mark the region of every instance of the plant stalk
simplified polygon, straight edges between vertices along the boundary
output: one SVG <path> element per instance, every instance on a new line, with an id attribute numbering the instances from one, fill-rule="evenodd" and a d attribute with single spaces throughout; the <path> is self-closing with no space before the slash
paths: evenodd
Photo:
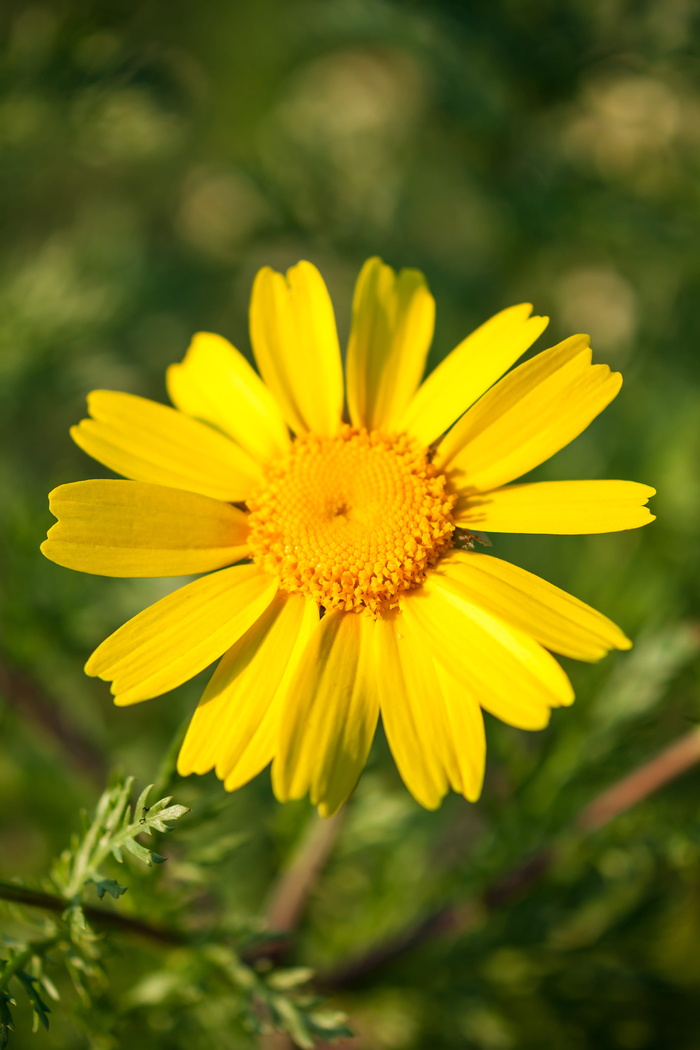
<path id="1" fill-rule="evenodd" d="M 95 906 L 85 905 L 82 909 L 87 919 L 98 927 L 143 937 L 162 944 L 180 946 L 188 943 L 188 936 L 183 932 L 175 929 L 154 925 L 139 919 Z M 69 905 L 68 901 L 60 896 L 22 886 L 15 883 L 0 880 L 0 899 L 23 906 L 37 908 L 61 915 Z"/>

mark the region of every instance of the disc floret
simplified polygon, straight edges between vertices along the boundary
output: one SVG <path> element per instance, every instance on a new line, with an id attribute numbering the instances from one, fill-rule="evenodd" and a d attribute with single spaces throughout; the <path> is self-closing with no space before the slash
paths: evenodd
<path id="1" fill-rule="evenodd" d="M 370 610 L 375 615 L 396 607 L 401 593 L 421 585 L 427 572 L 451 547 L 454 528 L 452 512 L 456 497 L 448 491 L 447 480 L 430 462 L 426 451 L 405 435 L 393 435 L 344 425 L 335 437 L 306 434 L 296 438 L 288 455 L 268 471 L 266 483 L 249 503 L 250 544 L 254 559 L 264 570 L 279 576 L 282 590 L 308 595 L 326 609 L 339 608 L 348 611 Z"/>

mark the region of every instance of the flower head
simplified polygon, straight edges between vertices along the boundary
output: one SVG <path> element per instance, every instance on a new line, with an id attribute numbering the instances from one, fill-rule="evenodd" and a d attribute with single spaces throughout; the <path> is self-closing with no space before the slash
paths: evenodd
<path id="1" fill-rule="evenodd" d="M 575 335 L 508 371 L 547 326 L 526 304 L 505 309 L 470 335 L 421 383 L 434 326 L 434 303 L 421 274 L 370 259 L 358 277 L 344 379 L 332 305 L 319 271 L 304 261 L 282 275 L 265 268 L 256 276 L 251 303 L 251 338 L 260 376 L 227 340 L 204 332 L 195 337 L 182 363 L 167 371 L 172 408 L 128 394 L 97 390 L 88 399 L 90 416 L 71 431 L 85 452 L 129 480 L 83 481 L 52 491 L 50 508 L 58 519 L 41 550 L 64 567 L 110 576 L 201 575 L 137 615 L 103 642 L 86 663 L 86 673 L 111 681 L 116 704 L 126 705 L 164 694 L 221 658 L 192 719 L 179 759 L 180 773 L 215 771 L 231 791 L 272 763 L 272 785 L 279 800 L 309 796 L 324 815 L 334 812 L 352 791 L 366 760 L 380 713 L 400 774 L 419 803 L 434 809 L 450 787 L 473 801 L 480 793 L 486 757 L 482 709 L 521 729 L 543 728 L 552 708 L 573 702 L 570 681 L 549 651 L 589 662 L 632 644 L 608 618 L 534 575 L 472 547 L 474 532 L 593 533 L 636 528 L 654 519 L 644 505 L 654 489 L 629 481 L 576 481 L 510 484 L 574 439 L 619 392 L 622 377 L 592 362 L 587 337 Z"/>

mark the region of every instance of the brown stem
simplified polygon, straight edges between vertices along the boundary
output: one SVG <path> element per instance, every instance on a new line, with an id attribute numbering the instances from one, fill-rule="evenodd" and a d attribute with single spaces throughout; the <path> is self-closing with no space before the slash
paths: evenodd
<path id="1" fill-rule="evenodd" d="M 557 856 L 556 850 L 550 847 L 539 850 L 486 888 L 479 900 L 460 905 L 446 905 L 363 953 L 340 964 L 334 969 L 318 975 L 315 982 L 318 987 L 330 990 L 349 986 L 395 958 L 435 937 L 465 933 L 472 928 L 486 909 L 504 906 L 521 896 L 551 868 Z M 575 819 L 574 826 L 583 833 L 596 831 L 689 769 L 700 761 L 700 729 L 694 729 L 604 791 L 582 810 Z"/>
<path id="2" fill-rule="evenodd" d="M 36 724 L 48 735 L 58 742 L 73 764 L 98 784 L 103 784 L 107 773 L 107 768 L 103 755 L 83 733 L 64 716 L 54 699 L 47 695 L 27 673 L 17 668 L 0 663 L 0 691 L 7 703 L 17 711 L 23 718 Z"/>
<path id="3" fill-rule="evenodd" d="M 283 932 L 295 930 L 308 899 L 313 890 L 335 844 L 345 818 L 345 808 L 329 818 L 314 817 L 289 866 L 282 874 L 270 895 L 266 911 L 266 924 L 272 930 Z"/>
<path id="4" fill-rule="evenodd" d="M 700 761 L 700 729 L 694 729 L 663 750 L 656 756 L 618 781 L 602 793 L 580 812 L 576 822 L 578 828 L 585 832 L 595 831 Z"/>
<path id="5" fill-rule="evenodd" d="M 267 928 L 275 933 L 292 933 L 297 927 L 304 910 L 332 851 L 345 820 L 346 810 L 346 806 L 329 818 L 313 817 L 289 865 L 282 873 L 271 891 L 266 908 L 265 921 Z M 244 961 L 251 962 L 261 958 L 275 959 L 284 954 L 289 946 L 289 938 L 276 938 L 257 944 L 244 954 Z"/>
<path id="6" fill-rule="evenodd" d="M 139 936 L 164 944 L 173 945 L 182 945 L 188 942 L 186 935 L 180 931 L 153 925 L 145 921 L 95 906 L 86 905 L 82 909 L 87 919 L 96 926 Z M 69 905 L 68 901 L 56 895 L 0 880 L 0 899 L 25 906 L 38 908 L 61 915 Z"/>

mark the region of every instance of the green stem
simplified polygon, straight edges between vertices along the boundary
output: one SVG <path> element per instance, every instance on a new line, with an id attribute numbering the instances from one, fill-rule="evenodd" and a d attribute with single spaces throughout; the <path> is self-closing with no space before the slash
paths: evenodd
<path id="1" fill-rule="evenodd" d="M 83 911 L 87 919 L 99 927 L 115 930 L 122 933 L 138 935 L 163 944 L 174 945 L 183 945 L 189 942 L 187 936 L 183 931 L 154 925 L 139 919 L 126 916 L 95 906 L 83 906 Z M 42 891 L 35 890 L 13 883 L 0 880 L 0 899 L 25 906 L 38 908 L 60 915 L 67 909 L 68 902 L 62 897 Z"/>
<path id="2" fill-rule="evenodd" d="M 64 891 L 66 900 L 70 900 L 76 897 L 82 889 L 86 881 L 90 865 L 90 861 L 93 855 L 102 821 L 102 811 L 105 807 L 106 799 L 104 795 L 100 802 L 95 819 L 74 857 L 70 879 Z"/>

